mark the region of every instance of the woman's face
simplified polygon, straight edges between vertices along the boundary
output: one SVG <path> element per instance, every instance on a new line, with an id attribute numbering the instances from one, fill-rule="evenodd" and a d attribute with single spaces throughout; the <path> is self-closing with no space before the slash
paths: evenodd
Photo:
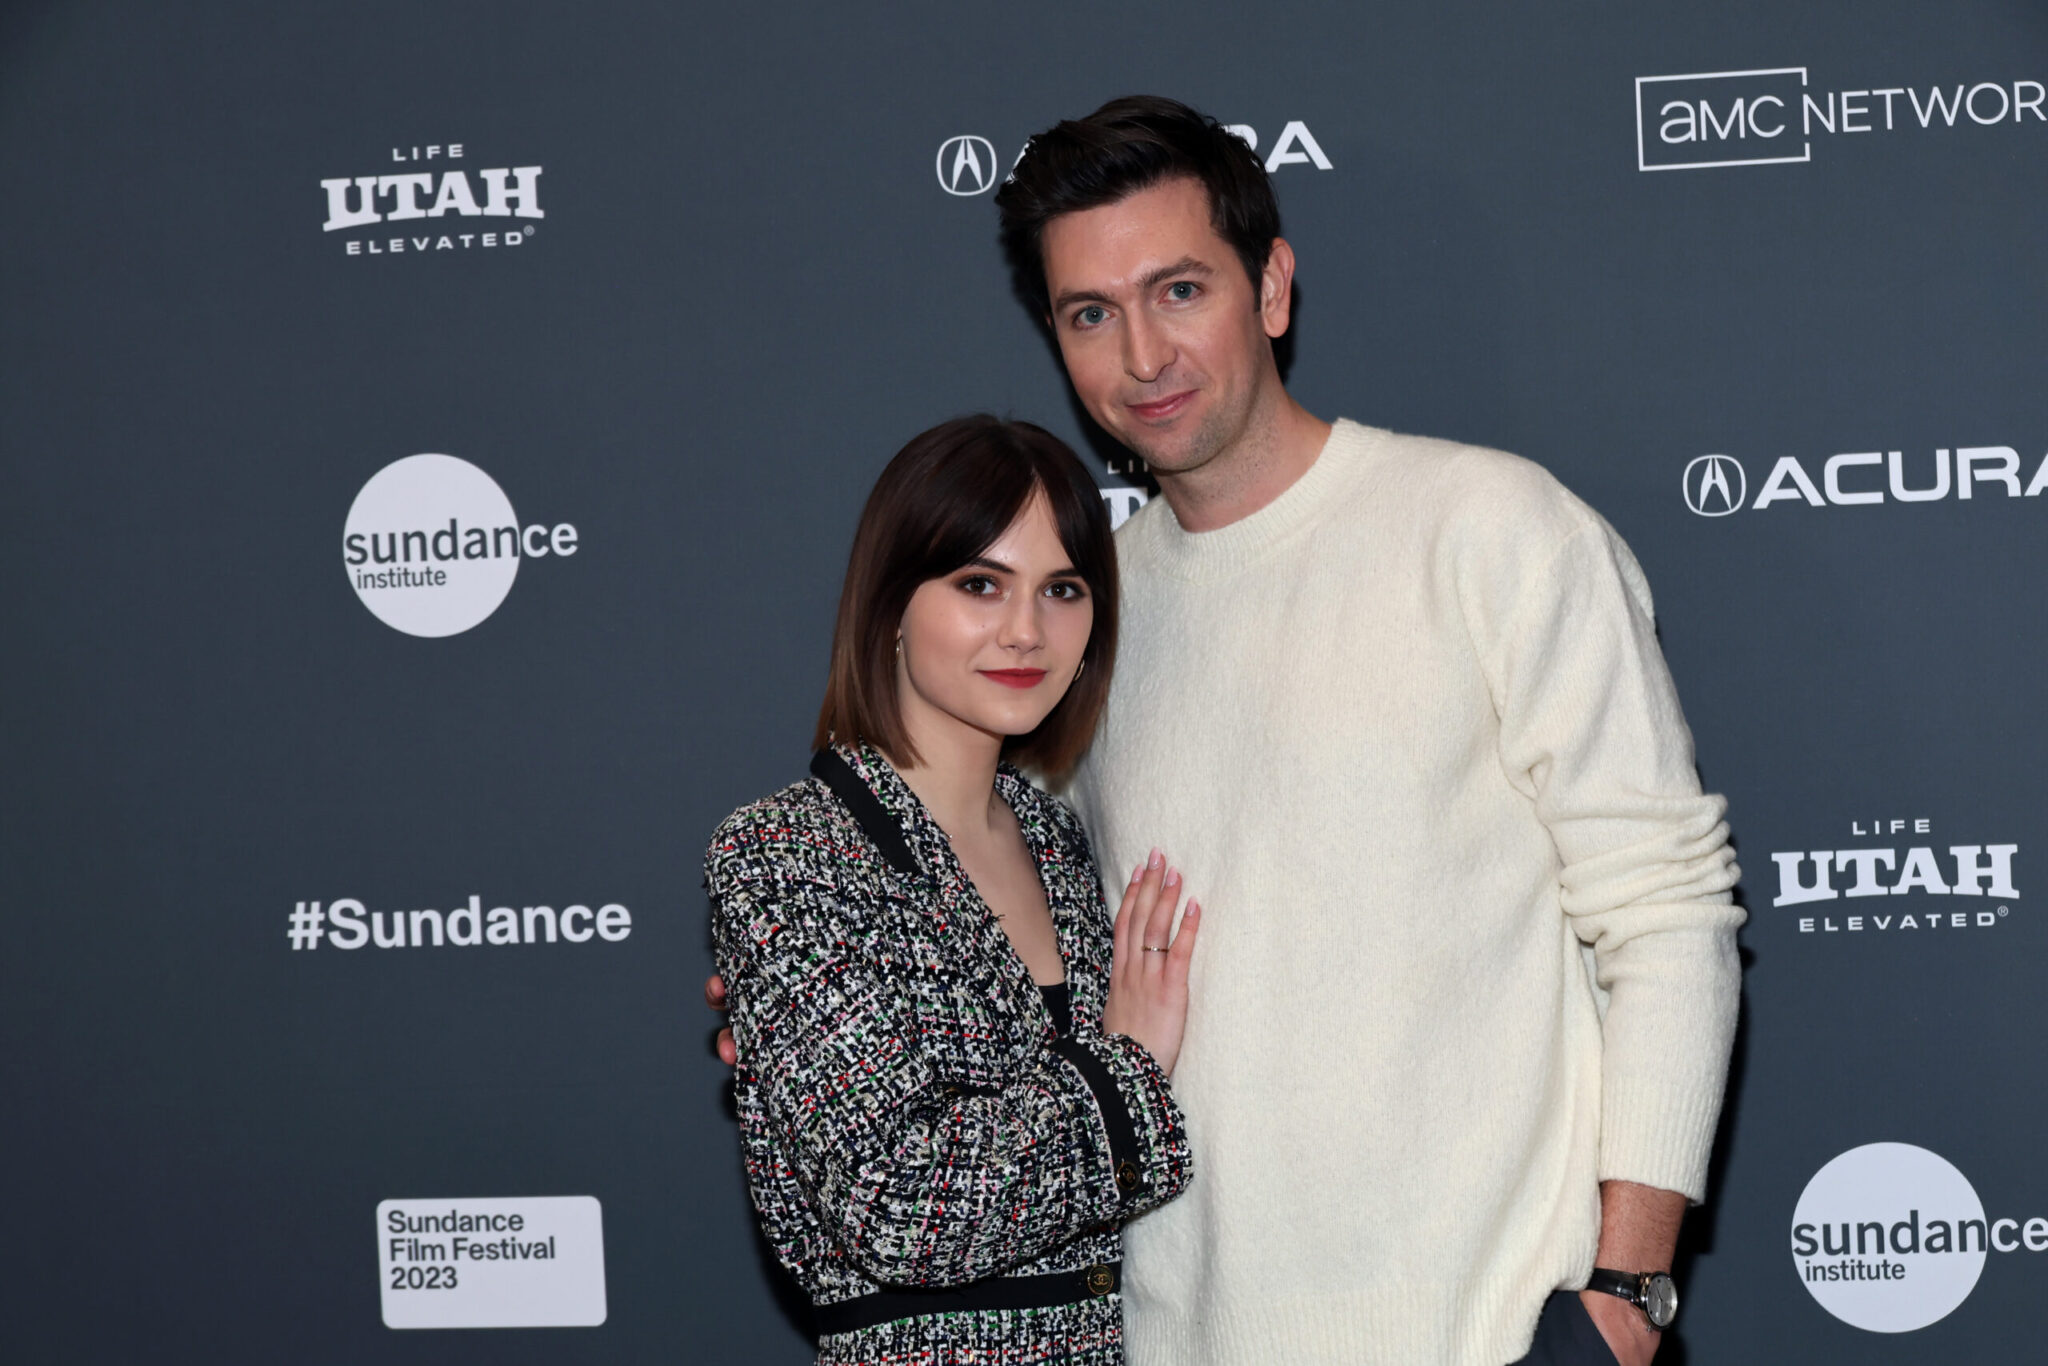
<path id="1" fill-rule="evenodd" d="M 1050 508 L 1042 493 L 1035 493 L 1006 531 L 975 560 L 953 572 L 921 584 L 906 607 L 899 627 L 898 690 L 907 728 L 915 741 L 958 725 L 1003 738 L 1033 731 L 1067 692 L 1082 661 L 1095 615 L 1092 598 L 1059 538 Z"/>

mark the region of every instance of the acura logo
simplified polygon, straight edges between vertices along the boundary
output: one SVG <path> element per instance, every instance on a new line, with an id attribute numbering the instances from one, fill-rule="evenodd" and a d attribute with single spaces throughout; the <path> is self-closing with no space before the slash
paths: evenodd
<path id="1" fill-rule="evenodd" d="M 994 148 L 987 139 L 973 135 L 957 135 L 946 140 L 939 150 L 936 161 L 937 176 L 942 187 L 951 195 L 972 196 L 986 192 L 995 182 L 996 160 Z"/>
<path id="2" fill-rule="evenodd" d="M 1687 506 L 1696 514 L 1711 517 L 1725 516 L 1739 510 L 1746 501 L 1746 478 L 1742 465 L 1733 457 L 1717 454 L 1697 456 L 1686 467 L 1681 482 Z"/>

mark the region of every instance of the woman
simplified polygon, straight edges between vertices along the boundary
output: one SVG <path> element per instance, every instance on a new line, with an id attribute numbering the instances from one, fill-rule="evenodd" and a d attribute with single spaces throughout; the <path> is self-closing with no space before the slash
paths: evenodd
<path id="1" fill-rule="evenodd" d="M 1086 837 L 1069 809 L 1025 780 L 1014 763 L 1060 773 L 1085 749 L 1107 693 L 1115 647 L 1116 575 L 1106 511 L 1076 456 L 1042 428 L 980 416 L 950 421 L 912 440 L 883 472 L 862 514 L 841 599 L 811 779 L 732 814 L 706 853 L 717 962 L 727 984 L 739 1057 L 735 1086 L 751 1193 L 767 1238 L 816 1305 L 821 1363 L 1121 1363 L 1120 1223 L 1180 1192 L 1190 1176 L 1186 1135 L 1167 1083 L 1180 1044 L 1199 909 L 1192 901 L 1174 932 L 1180 878 L 1157 853 L 1131 876 L 1113 927 Z"/>

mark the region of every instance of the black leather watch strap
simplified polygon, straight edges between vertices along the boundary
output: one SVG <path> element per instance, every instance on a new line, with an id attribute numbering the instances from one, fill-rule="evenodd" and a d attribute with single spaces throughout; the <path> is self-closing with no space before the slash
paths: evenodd
<path id="1" fill-rule="evenodd" d="M 1650 1328 L 1659 1332 L 1671 1322 L 1676 1310 L 1676 1299 L 1669 1272 L 1623 1272 L 1605 1268 L 1594 1268 L 1586 1285 L 1589 1290 L 1613 1295 L 1630 1303 L 1643 1312 Z M 1656 1289 L 1660 1303 L 1652 1303 L 1652 1282 L 1662 1282 Z"/>
<path id="2" fill-rule="evenodd" d="M 1614 1295 L 1640 1307 L 1641 1297 L 1641 1278 L 1639 1274 L 1597 1268 L 1592 1271 L 1587 1288 L 1596 1291 Z"/>

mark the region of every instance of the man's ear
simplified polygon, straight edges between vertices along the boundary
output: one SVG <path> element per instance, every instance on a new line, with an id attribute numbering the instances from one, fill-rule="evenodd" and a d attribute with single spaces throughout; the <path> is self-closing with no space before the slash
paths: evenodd
<path id="1" fill-rule="evenodd" d="M 1287 332 L 1291 319 L 1291 290 L 1295 261 L 1291 247 L 1284 238 L 1275 238 L 1260 278 L 1259 309 L 1264 332 L 1271 339 L 1277 339 Z"/>

